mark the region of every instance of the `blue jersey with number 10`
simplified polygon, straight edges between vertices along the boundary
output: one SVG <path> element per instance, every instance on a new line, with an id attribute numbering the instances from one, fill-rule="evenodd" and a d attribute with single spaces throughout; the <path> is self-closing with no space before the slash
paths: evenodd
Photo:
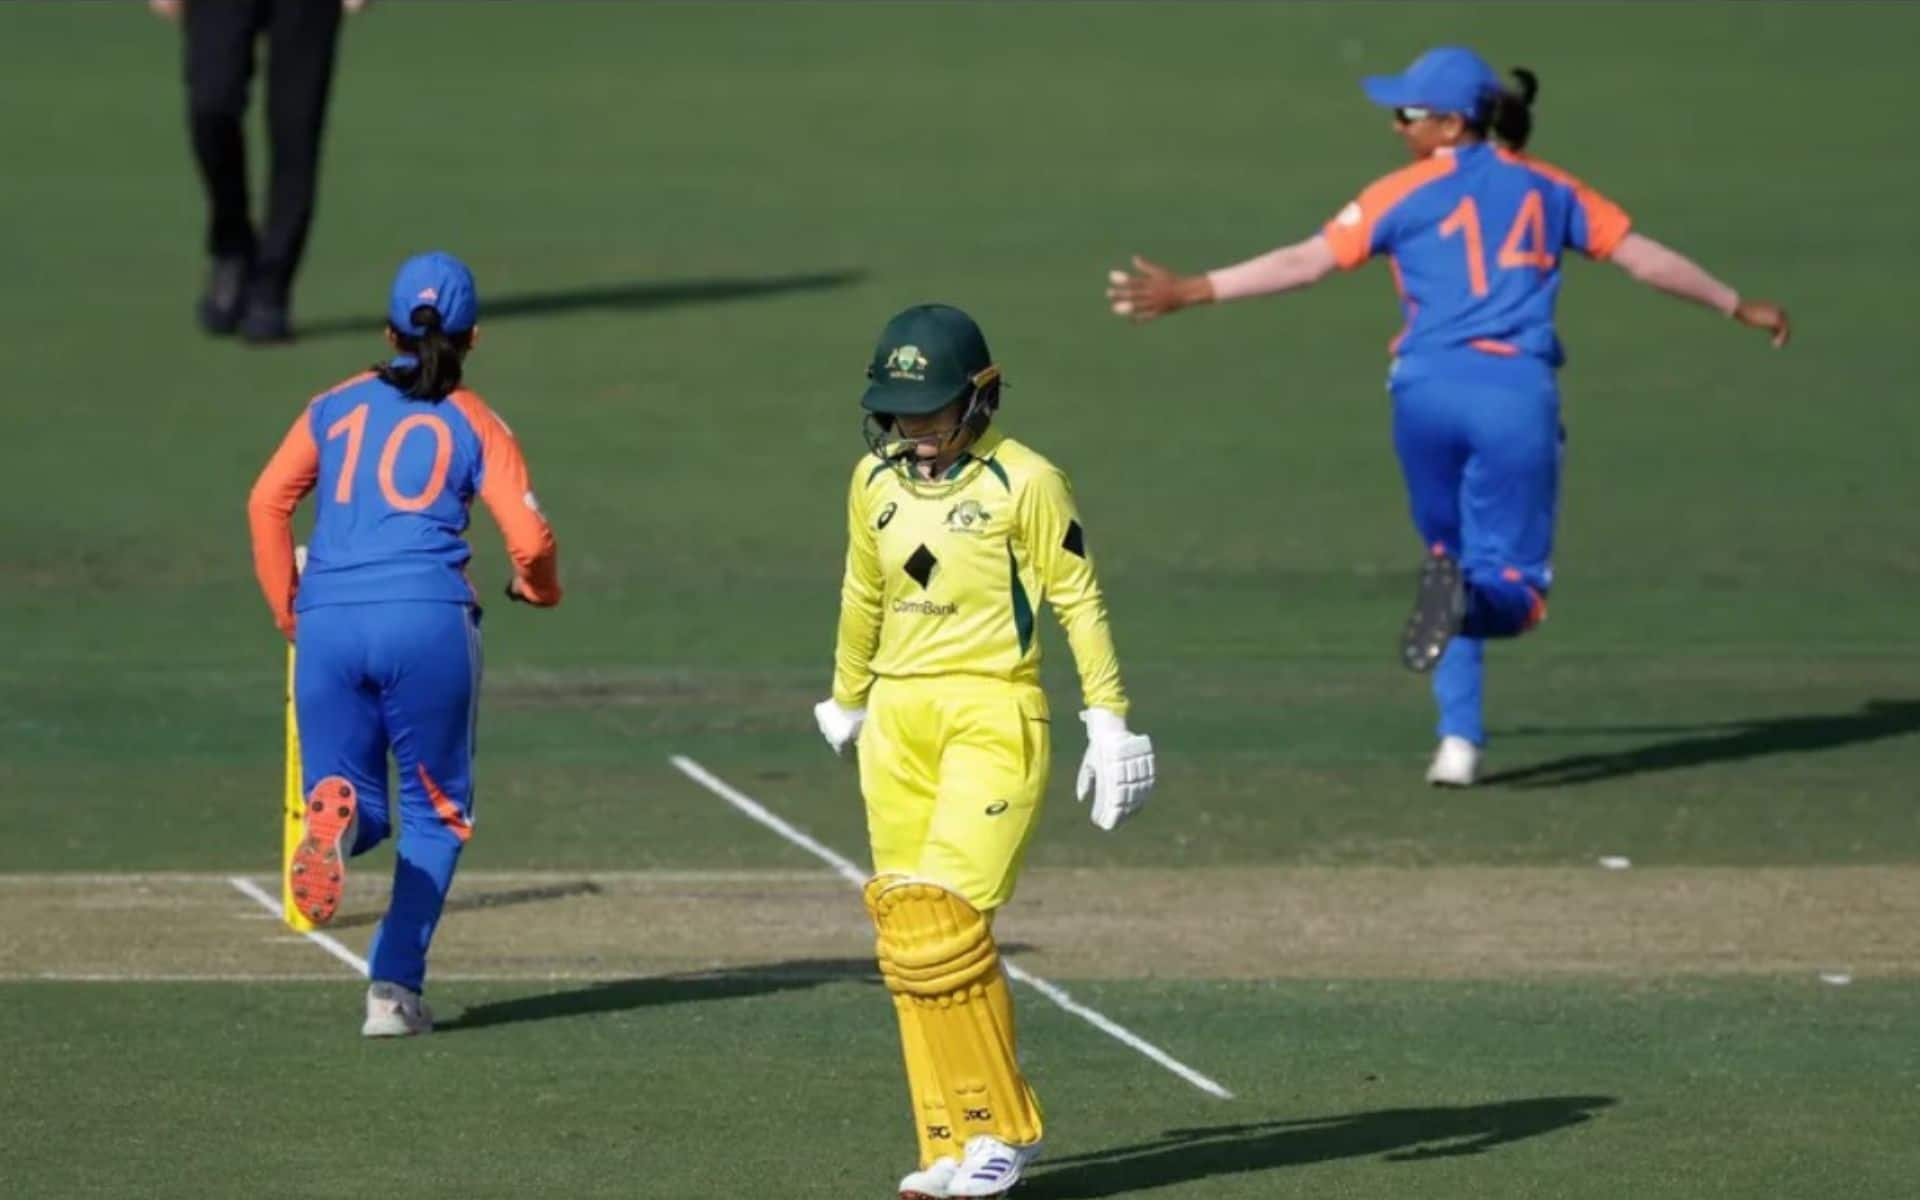
<path id="1" fill-rule="evenodd" d="M 559 593 L 553 539 L 531 487 L 525 462 L 513 435 L 478 395 L 461 388 L 438 400 L 415 399 L 369 372 L 318 396 L 297 419 L 256 485 L 250 504 L 258 575 L 283 626 L 285 613 L 325 605 L 404 601 L 472 602 L 476 595 L 465 571 L 472 552 L 464 535 L 475 496 L 484 500 L 504 534 L 522 596 L 534 603 L 557 603 Z M 316 516 L 305 573 L 294 583 L 288 522 L 298 501 L 310 492 L 316 496 Z"/>

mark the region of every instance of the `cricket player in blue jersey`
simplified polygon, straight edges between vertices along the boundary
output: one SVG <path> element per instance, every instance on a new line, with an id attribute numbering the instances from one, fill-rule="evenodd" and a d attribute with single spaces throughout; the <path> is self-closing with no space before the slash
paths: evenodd
<path id="1" fill-rule="evenodd" d="M 394 357 L 314 398 L 293 425 L 252 489 L 248 507 L 256 575 L 278 626 L 297 648 L 294 695 L 306 795 L 306 836 L 290 861 L 289 893 L 316 926 L 332 920 L 341 898 L 345 858 L 371 850 L 392 833 L 387 791 L 389 751 L 399 770 L 399 838 L 391 903 L 371 943 L 365 1036 L 401 1036 L 431 1031 L 432 1018 L 422 1000 L 427 952 L 474 818 L 473 753 L 481 670 L 480 608 L 465 570 L 471 553 L 464 536 L 474 497 L 484 500 L 503 533 L 515 571 L 508 598 L 544 608 L 560 602 L 556 548 L 513 434 L 478 395 L 461 387 L 463 361 L 473 344 L 479 305 L 471 271 L 452 255 L 432 253 L 403 263 L 391 288 L 388 337 Z M 304 573 L 295 570 L 290 516 L 309 492 L 317 507 Z"/>
<path id="2" fill-rule="evenodd" d="M 1553 321 L 1567 250 L 1618 265 L 1642 283 L 1707 306 L 1786 345 L 1790 325 L 1779 305 L 1743 298 L 1690 260 L 1634 230 L 1624 210 L 1574 177 L 1525 154 L 1538 82 L 1531 72 L 1516 69 L 1510 90 L 1477 53 L 1445 46 L 1425 53 L 1403 74 L 1365 79 L 1368 99 L 1392 111 L 1395 129 L 1416 161 L 1368 187 L 1313 236 L 1243 263 L 1201 275 L 1181 276 L 1138 256 L 1133 271 L 1110 272 L 1107 296 L 1114 313 L 1141 322 L 1190 306 L 1291 290 L 1384 255 L 1400 295 L 1406 326 L 1393 342 L 1389 376 L 1395 444 L 1424 553 L 1416 600 L 1401 640 L 1401 659 L 1414 672 L 1433 672 L 1440 742 L 1426 776 L 1435 785 L 1467 786 L 1476 781 L 1485 737 L 1481 700 L 1485 641 L 1525 634 L 1546 615 L 1563 437 L 1556 374 L 1565 359 Z"/>

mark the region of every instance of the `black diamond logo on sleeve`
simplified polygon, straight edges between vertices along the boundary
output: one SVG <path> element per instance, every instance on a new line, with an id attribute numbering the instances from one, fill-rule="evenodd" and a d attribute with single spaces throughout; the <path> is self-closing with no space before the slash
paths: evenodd
<path id="1" fill-rule="evenodd" d="M 1079 521 L 1075 520 L 1070 522 L 1062 544 L 1064 549 L 1079 557 L 1086 558 L 1084 533 Z"/>
<path id="2" fill-rule="evenodd" d="M 924 589 L 928 586 L 932 574 L 937 564 L 936 558 L 923 543 L 907 560 L 904 566 L 906 573 Z"/>

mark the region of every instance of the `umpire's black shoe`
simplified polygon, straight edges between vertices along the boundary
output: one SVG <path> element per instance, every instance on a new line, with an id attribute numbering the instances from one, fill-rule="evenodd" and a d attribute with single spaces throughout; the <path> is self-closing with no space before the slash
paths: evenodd
<path id="1" fill-rule="evenodd" d="M 203 330 L 212 335 L 228 335 L 235 332 L 240 323 L 247 296 L 247 284 L 250 268 L 246 260 L 239 258 L 219 258 L 214 260 L 210 269 L 207 285 L 196 306 L 197 319 Z"/>
<path id="2" fill-rule="evenodd" d="M 1442 547 L 1436 546 L 1422 564 L 1415 604 L 1405 626 L 1400 646 L 1402 661 L 1407 668 L 1418 673 L 1430 672 L 1438 663 L 1450 642 L 1460 631 L 1466 608 L 1464 581 L 1458 562 Z"/>
<path id="3" fill-rule="evenodd" d="M 262 290 L 255 290 L 249 297 L 239 324 L 239 334 L 248 343 L 258 345 L 282 343 L 292 340 L 293 335 L 288 304 L 283 296 L 277 296 Z"/>

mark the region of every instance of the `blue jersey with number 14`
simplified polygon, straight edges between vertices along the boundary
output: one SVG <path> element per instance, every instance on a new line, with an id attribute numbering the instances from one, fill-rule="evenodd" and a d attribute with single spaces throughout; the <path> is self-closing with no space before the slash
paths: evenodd
<path id="1" fill-rule="evenodd" d="M 1567 173 L 1528 157 L 1481 142 L 1442 150 L 1371 185 L 1323 228 L 1340 266 L 1352 270 L 1378 254 L 1389 257 L 1406 325 L 1391 347 L 1401 359 L 1464 348 L 1502 357 L 1533 357 L 1557 368 L 1565 358 L 1554 324 L 1562 255 L 1568 248 L 1604 260 L 1627 234 L 1631 221 L 1621 208 Z"/>

